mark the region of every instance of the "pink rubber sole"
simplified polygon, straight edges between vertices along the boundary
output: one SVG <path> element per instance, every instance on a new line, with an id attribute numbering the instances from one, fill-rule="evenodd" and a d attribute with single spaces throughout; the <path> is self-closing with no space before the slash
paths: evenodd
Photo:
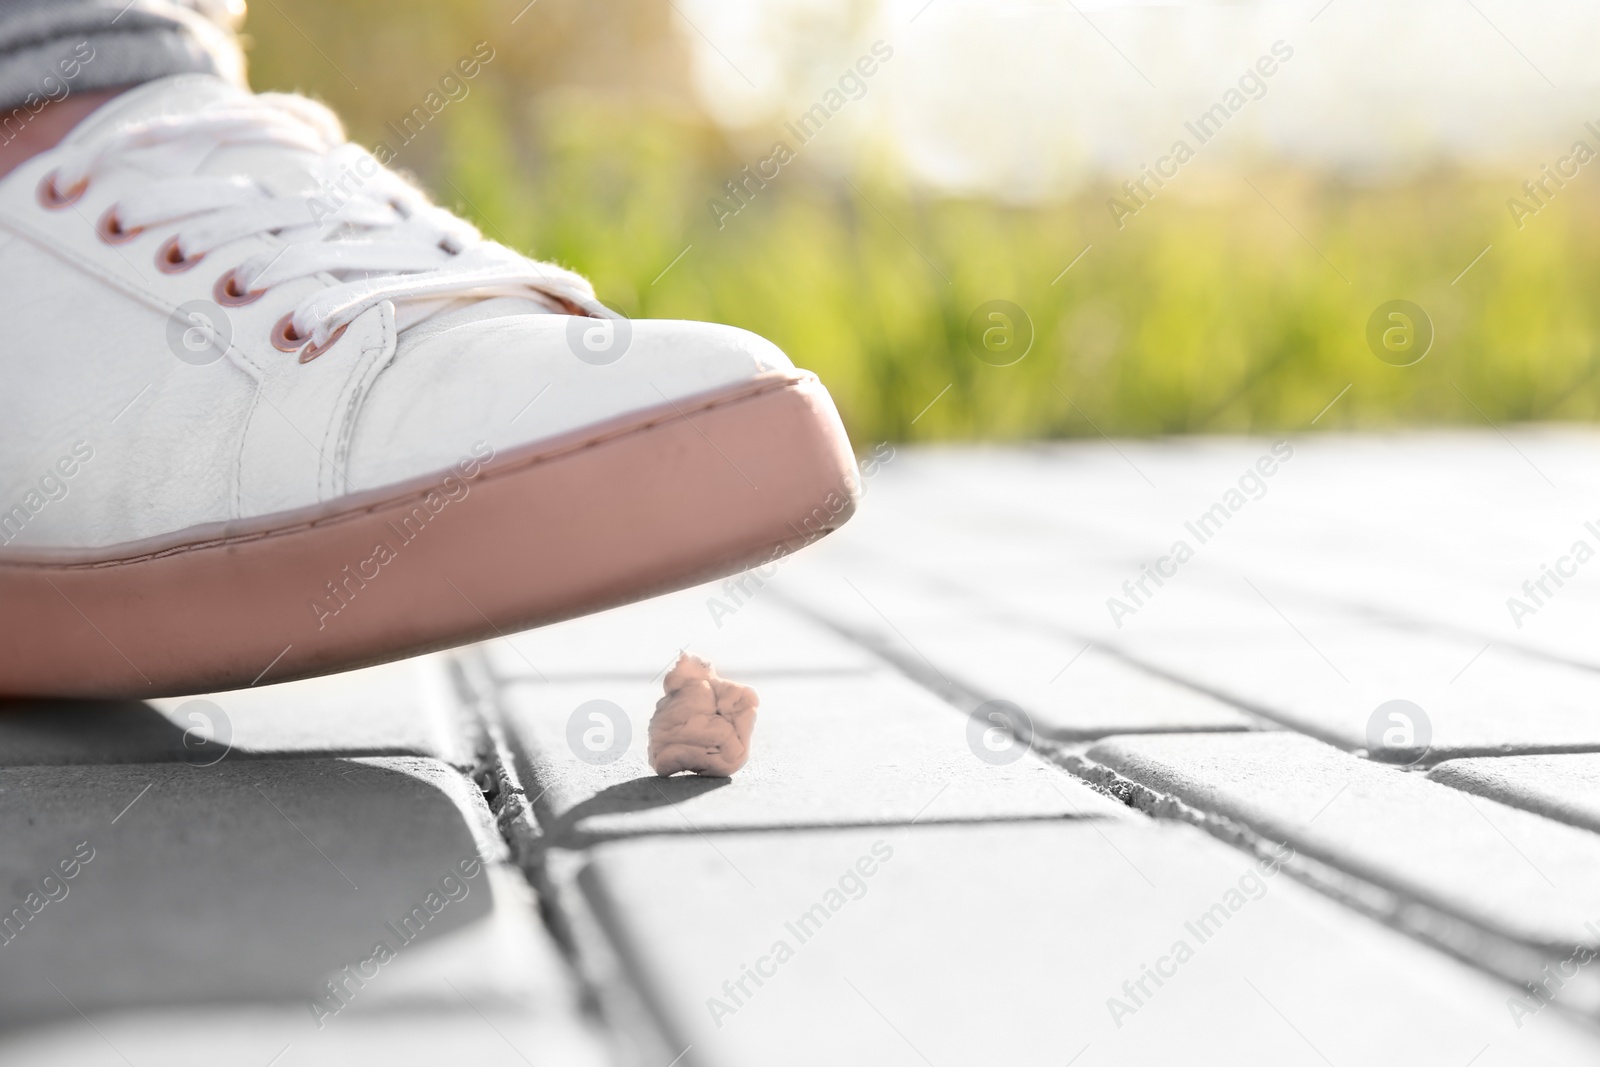
<path id="1" fill-rule="evenodd" d="M 92 552 L 39 551 L 0 553 L 0 695 L 144 698 L 246 687 L 370 665 L 592 612 L 743 570 L 807 543 L 850 517 L 860 488 L 853 457 L 832 400 L 814 376 L 775 371 L 730 388 L 496 455 L 468 478 L 450 471 L 290 513 L 184 531 L 171 537 Z"/>

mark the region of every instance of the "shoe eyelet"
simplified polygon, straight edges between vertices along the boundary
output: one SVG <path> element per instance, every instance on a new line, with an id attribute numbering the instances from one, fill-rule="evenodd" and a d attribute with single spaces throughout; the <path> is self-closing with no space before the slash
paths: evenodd
<path id="1" fill-rule="evenodd" d="M 155 256 L 155 264 L 161 272 L 171 274 L 184 272 L 192 268 L 205 258 L 205 252 L 193 257 L 185 258 L 179 245 L 178 238 L 175 236 L 168 239 L 158 250 Z"/>
<path id="2" fill-rule="evenodd" d="M 89 186 L 89 179 L 85 177 L 63 192 L 57 185 L 57 173 L 53 171 L 42 179 L 37 191 L 38 200 L 43 207 L 50 210 L 60 210 L 80 200 Z"/>
<path id="3" fill-rule="evenodd" d="M 124 228 L 118 215 L 117 206 L 113 205 L 101 217 L 97 225 L 97 233 L 102 241 L 111 245 L 126 243 L 145 231 L 143 227 Z"/>
<path id="4" fill-rule="evenodd" d="M 308 343 L 308 339 L 299 335 L 295 329 L 292 311 L 282 317 L 274 326 L 271 335 L 271 343 L 282 352 L 299 352 L 298 361 L 303 364 L 311 362 L 330 349 L 343 336 L 349 324 L 342 325 L 332 332 L 326 341 L 320 346 Z"/>
<path id="5" fill-rule="evenodd" d="M 581 318 L 601 318 L 598 315 L 569 298 L 556 293 L 536 291 L 536 298 L 542 298 L 552 305 L 560 309 L 560 313 Z"/>
<path id="6" fill-rule="evenodd" d="M 259 299 L 265 294 L 266 290 L 252 290 L 240 291 L 237 284 L 236 269 L 229 269 L 214 283 L 213 298 L 218 305 L 226 307 L 236 307 L 248 305 Z"/>
<path id="7" fill-rule="evenodd" d="M 282 352 L 298 352 L 306 343 L 307 339 L 298 335 L 295 330 L 293 311 L 281 317 L 271 330 L 271 343 Z"/>
<path id="8" fill-rule="evenodd" d="M 349 325 L 347 324 L 339 327 L 332 332 L 325 343 L 320 346 L 309 344 L 302 350 L 297 361 L 302 364 L 309 363 L 330 349 L 344 334 Z"/>

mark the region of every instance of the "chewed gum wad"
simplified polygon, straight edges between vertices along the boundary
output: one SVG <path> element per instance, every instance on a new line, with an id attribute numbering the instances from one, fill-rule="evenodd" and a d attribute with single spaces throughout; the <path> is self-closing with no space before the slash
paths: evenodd
<path id="1" fill-rule="evenodd" d="M 720 678 L 708 661 L 683 653 L 664 679 L 665 696 L 659 700 L 649 725 L 649 762 L 658 775 L 667 776 L 685 770 L 708 776 L 730 776 L 746 763 L 759 700 L 754 689 Z"/>

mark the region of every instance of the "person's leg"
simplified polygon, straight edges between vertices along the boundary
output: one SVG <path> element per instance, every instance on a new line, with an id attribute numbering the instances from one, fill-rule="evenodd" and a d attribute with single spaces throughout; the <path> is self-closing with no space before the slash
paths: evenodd
<path id="1" fill-rule="evenodd" d="M 122 90 L 118 89 L 105 89 L 76 94 L 42 109 L 36 115 L 23 112 L 25 119 L 15 112 L 8 118 L 0 120 L 0 129 L 6 131 L 0 137 L 0 178 L 4 178 L 7 174 L 39 153 L 55 146 L 78 123 Z"/>
<path id="2" fill-rule="evenodd" d="M 174 74 L 209 73 L 244 84 L 244 61 L 233 32 L 245 12 L 242 0 L 19 0 L 0 0 L 0 177 L 36 153 L 54 145 L 75 124 L 120 89 Z"/>

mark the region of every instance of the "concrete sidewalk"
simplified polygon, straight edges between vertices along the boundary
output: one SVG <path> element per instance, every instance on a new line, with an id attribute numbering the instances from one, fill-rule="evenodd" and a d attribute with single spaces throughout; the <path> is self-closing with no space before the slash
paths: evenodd
<path id="1" fill-rule="evenodd" d="M 1600 1050 L 1600 772 L 1600 587 L 1583 568 L 1600 543 L 1600 437 L 1556 432 L 1098 444 L 1009 449 L 900 450 L 871 480 L 861 515 L 839 534 L 760 572 L 472 648 L 326 679 L 151 703 L 0 706 L 0 1059 L 9 1064 L 430 1064 L 482 1057 L 541 1065 L 957 1064 L 1589 1064 Z M 656 778 L 645 763 L 645 731 L 665 669 L 684 647 L 762 695 L 751 761 L 734 779 Z"/>

